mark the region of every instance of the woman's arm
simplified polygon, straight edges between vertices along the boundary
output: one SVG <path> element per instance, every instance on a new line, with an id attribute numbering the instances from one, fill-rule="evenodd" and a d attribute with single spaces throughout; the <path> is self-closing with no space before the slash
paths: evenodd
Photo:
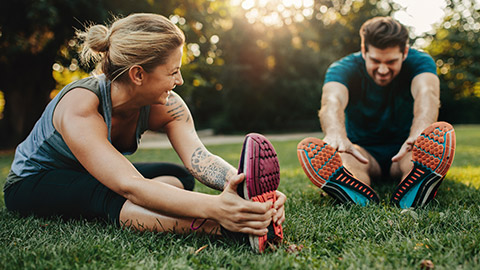
<path id="1" fill-rule="evenodd" d="M 232 230 L 261 235 L 265 233 L 266 227 L 273 214 L 273 210 L 269 209 L 270 204 L 263 204 L 242 200 L 230 202 L 229 196 L 234 196 L 233 191 L 225 192 L 220 195 L 210 195 L 187 191 L 158 181 L 154 181 L 144 178 L 126 158 L 114 148 L 107 138 L 108 130 L 103 118 L 98 112 L 99 102 L 97 96 L 90 91 L 85 89 L 78 88 L 71 91 L 64 96 L 57 106 L 53 118 L 54 126 L 62 136 L 72 152 L 89 173 L 109 188 L 127 199 L 133 203 L 169 216 L 204 218 L 212 219 Z"/>
<path id="2" fill-rule="evenodd" d="M 240 176 L 243 180 L 243 175 L 237 176 L 237 169 L 219 157 L 210 153 L 199 139 L 195 129 L 192 117 L 188 108 L 182 99 L 176 93 L 172 92 L 168 102 L 165 106 L 156 105 L 152 106 L 149 123 L 149 127 L 153 130 L 162 130 L 166 132 L 174 148 L 187 168 L 192 174 L 197 179 L 204 184 L 218 190 L 225 190 L 231 188 L 230 183 L 234 182 L 237 183 Z M 277 200 L 274 204 L 275 214 L 272 219 L 279 224 L 283 223 L 285 218 L 284 207 L 286 196 L 277 190 Z M 240 200 L 239 195 L 231 197 L 231 200 L 235 199 Z M 236 183 L 235 187 L 228 192 L 236 192 Z"/>
<path id="3" fill-rule="evenodd" d="M 210 187 L 219 190 L 224 190 L 229 179 L 237 175 L 237 170 L 231 165 L 219 157 L 210 153 L 199 139 L 195 129 L 193 120 L 189 110 L 185 103 L 176 93 L 172 92 L 167 104 L 165 106 L 157 105 L 152 106 L 150 116 L 149 127 L 153 130 L 162 130 L 166 132 L 172 145 L 187 168 L 197 180 Z"/>

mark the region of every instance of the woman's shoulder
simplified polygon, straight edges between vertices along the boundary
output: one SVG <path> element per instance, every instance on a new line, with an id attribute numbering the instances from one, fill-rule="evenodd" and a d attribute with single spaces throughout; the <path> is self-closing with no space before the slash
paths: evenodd
<path id="1" fill-rule="evenodd" d="M 97 94 L 98 95 L 100 95 L 100 89 L 99 85 L 102 80 L 104 80 L 104 76 L 93 75 L 85 78 L 80 79 L 71 83 L 65 87 L 68 91 L 69 90 L 76 88 L 84 88 L 89 90 Z"/>

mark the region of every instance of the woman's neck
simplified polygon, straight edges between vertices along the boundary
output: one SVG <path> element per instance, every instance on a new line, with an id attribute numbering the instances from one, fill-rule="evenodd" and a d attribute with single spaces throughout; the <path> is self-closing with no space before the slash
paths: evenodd
<path id="1" fill-rule="evenodd" d="M 143 105 L 139 104 L 136 100 L 136 96 L 135 95 L 136 89 L 128 84 L 117 82 L 112 82 L 111 87 L 112 112 L 113 115 L 127 116 L 138 113 L 138 112 Z"/>

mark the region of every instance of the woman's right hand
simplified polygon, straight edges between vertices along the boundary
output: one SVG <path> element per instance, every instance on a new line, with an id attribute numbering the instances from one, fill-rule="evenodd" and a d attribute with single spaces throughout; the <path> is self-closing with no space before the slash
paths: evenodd
<path id="1" fill-rule="evenodd" d="M 244 174 L 240 174 L 231 179 L 222 193 L 218 196 L 214 206 L 215 207 L 213 219 L 217 221 L 223 227 L 230 231 L 256 235 L 261 236 L 265 235 L 268 231 L 267 227 L 271 222 L 273 217 L 277 211 L 272 206 L 272 202 L 270 201 L 262 203 L 246 200 L 238 195 L 237 190 L 238 185 L 243 181 L 245 177 Z"/>

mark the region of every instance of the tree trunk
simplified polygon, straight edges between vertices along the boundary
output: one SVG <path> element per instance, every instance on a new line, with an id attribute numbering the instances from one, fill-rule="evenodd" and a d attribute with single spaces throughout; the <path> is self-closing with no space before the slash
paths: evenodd
<path id="1" fill-rule="evenodd" d="M 49 100 L 50 92 L 55 88 L 55 82 L 52 76 L 52 66 L 56 55 L 42 53 L 37 55 L 18 55 L 14 59 L 10 58 L 9 65 L 1 62 L 0 73 L 5 76 L 0 83 L 0 90 L 4 92 L 5 104 L 3 115 L 4 117 L 0 121 L 0 149 L 13 149 L 18 144 L 25 139 L 40 116 Z"/>

